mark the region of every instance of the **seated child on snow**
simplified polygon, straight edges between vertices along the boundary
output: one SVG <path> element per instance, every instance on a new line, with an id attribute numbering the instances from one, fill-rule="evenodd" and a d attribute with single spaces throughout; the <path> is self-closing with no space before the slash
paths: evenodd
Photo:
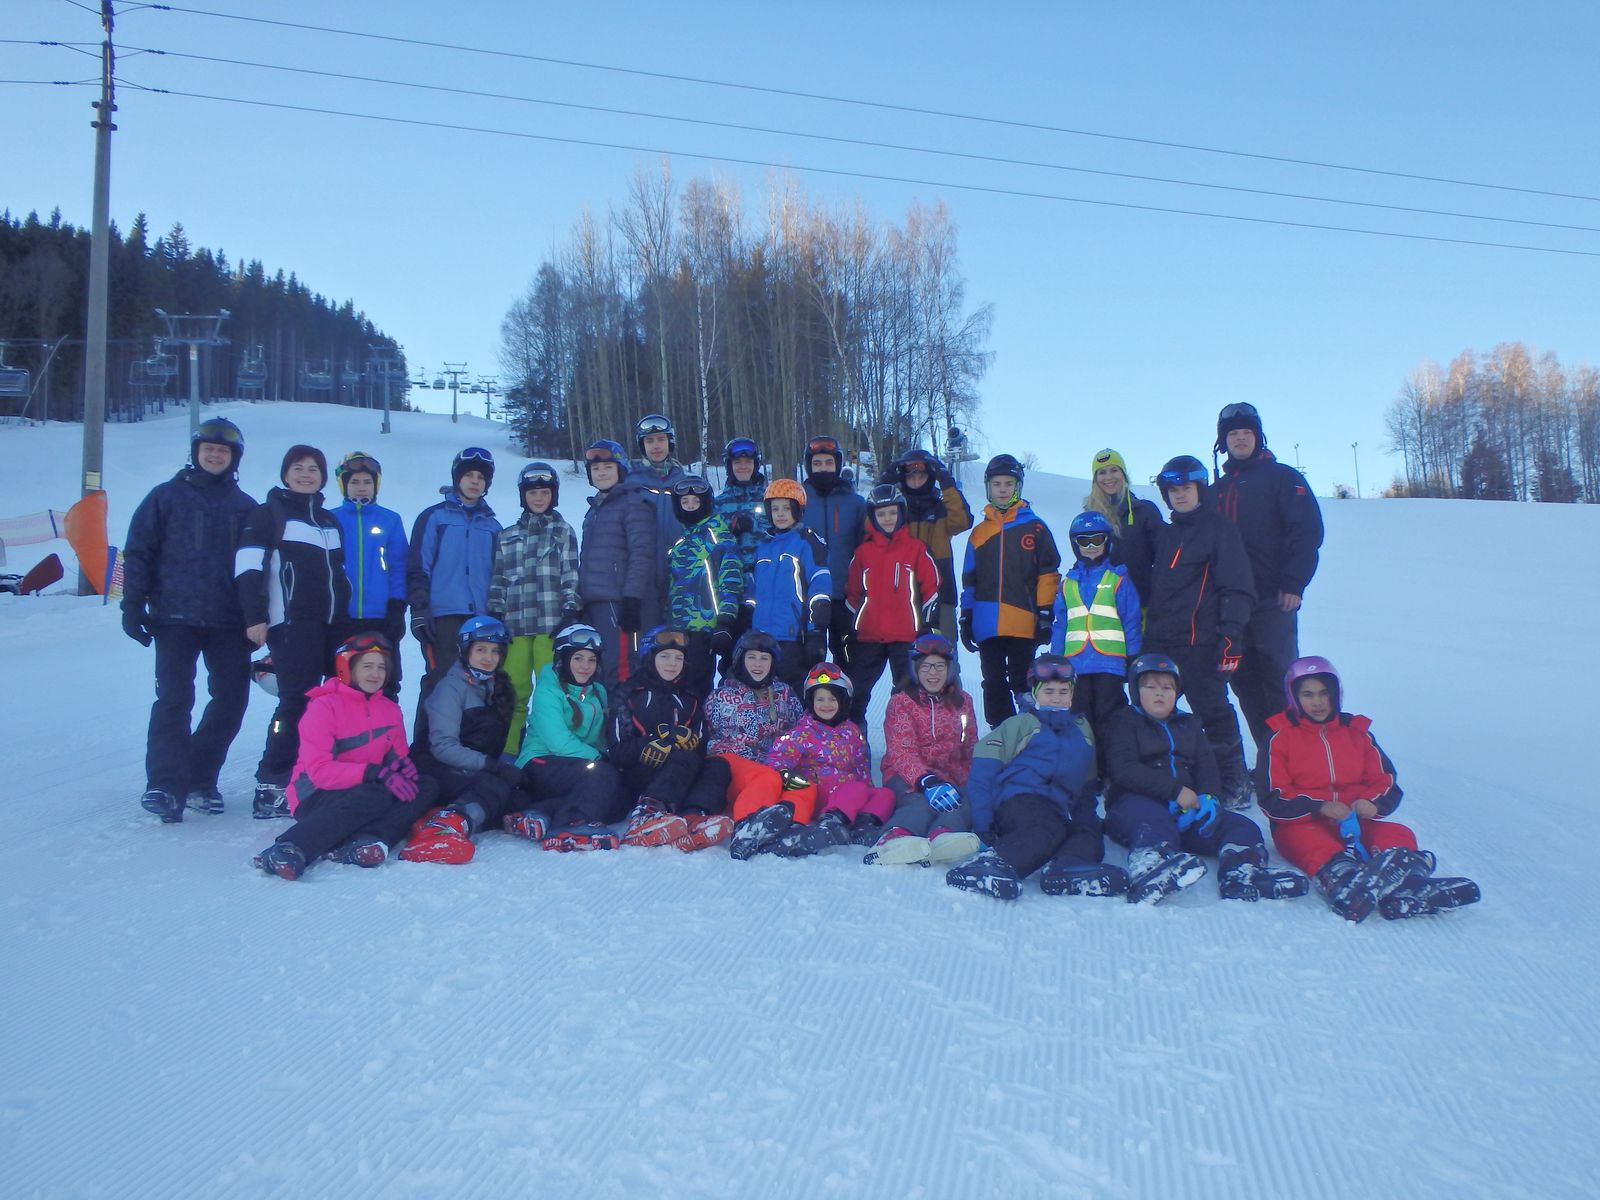
<path id="1" fill-rule="evenodd" d="M 728 791 L 732 818 L 736 822 L 780 800 L 784 785 L 778 772 L 763 761 L 775 741 L 800 721 L 803 711 L 795 693 L 778 678 L 781 650 L 779 643 L 768 633 L 753 629 L 742 636 L 735 647 L 728 673 L 706 702 L 707 720 L 710 731 L 709 752 L 726 763 L 732 776 Z"/>
<path id="2" fill-rule="evenodd" d="M 555 632 L 552 661 L 539 672 L 516 765 L 522 770 L 522 791 L 535 798 L 535 806 L 505 815 L 505 831 L 539 841 L 547 851 L 616 850 L 620 840 L 608 826 L 624 817 L 628 800 L 618 770 L 604 757 L 607 703 L 607 692 L 598 679 L 602 636 L 592 626 L 574 622 Z"/>
<path id="3" fill-rule="evenodd" d="M 458 629 L 458 660 L 441 671 L 422 708 L 425 737 L 419 732 L 414 752 L 422 771 L 437 780 L 445 807 L 420 821 L 401 857 L 407 861 L 461 864 L 470 861 L 474 853 L 473 835 L 486 828 L 501 829 L 505 815 L 526 808 L 528 799 L 519 790 L 523 774 L 502 757 L 514 701 L 513 685 L 501 668 L 510 637 L 507 627 L 495 617 L 469 617 Z"/>
<path id="4" fill-rule="evenodd" d="M 1103 867 L 1103 834 L 1095 798 L 1095 752 L 1087 719 L 1071 711 L 1074 671 L 1070 660 L 1058 655 L 1040 654 L 1027 666 L 1024 711 L 1008 717 L 977 744 L 967 790 L 974 828 L 990 847 L 946 873 L 947 884 L 1009 900 L 1021 895 L 1022 880 L 1048 862 L 1040 884 L 1047 893 L 1105 894 L 1116 871 Z"/>
<path id="5" fill-rule="evenodd" d="M 686 654 L 692 649 L 690 639 L 680 630 L 657 627 L 641 637 L 641 646 L 632 675 L 618 686 L 608 718 L 608 758 L 621 771 L 627 795 L 637 797 L 621 841 L 628 846 L 672 845 L 685 852 L 703 849 L 727 838 L 734 824 L 725 814 L 730 773 L 723 759 L 707 756 L 704 740 L 706 732 L 701 694 L 687 677 Z"/>
<path id="6" fill-rule="evenodd" d="M 1269 790 L 1261 805 L 1270 819 L 1274 844 L 1283 856 L 1315 878 L 1320 892 L 1338 914 L 1358 922 L 1377 909 L 1387 919 L 1424 915 L 1475 903 L 1480 897 L 1478 884 L 1466 878 L 1433 878 L 1435 855 L 1418 849 L 1414 833 L 1404 825 L 1388 820 L 1402 800 L 1394 766 L 1373 737 L 1370 718 L 1341 711 L 1342 691 L 1338 673 L 1328 660 L 1313 655 L 1292 662 L 1285 678 L 1286 711 L 1269 718 Z"/>
<path id="7" fill-rule="evenodd" d="M 1104 751 L 1107 776 L 1105 831 L 1129 851 L 1127 875 L 1114 881 L 1113 893 L 1126 890 L 1129 902 L 1153 904 L 1199 880 L 1207 871 L 1199 855 L 1218 856 L 1220 897 L 1248 901 L 1300 897 L 1308 891 L 1307 878 L 1295 872 L 1267 868 L 1267 854 L 1261 831 L 1242 813 L 1221 809 L 1218 798 L 1222 778 L 1200 719 L 1176 707 L 1183 686 L 1177 664 L 1165 654 L 1149 653 L 1137 656 L 1128 666 L 1128 688 L 1133 704 L 1117 711 L 1110 721 Z"/>
<path id="8" fill-rule="evenodd" d="M 384 692 L 394 651 L 384 634 L 368 632 L 347 639 L 335 652 L 336 677 L 314 688 L 301 721 L 298 754 L 287 791 L 288 806 L 296 822 L 254 860 L 256 867 L 289 880 L 299 879 L 309 865 L 325 855 L 337 861 L 367 867 L 381 865 L 391 846 L 403 839 L 413 822 L 435 802 L 437 783 L 420 775 L 408 752 L 401 709 Z"/>
<path id="9" fill-rule="evenodd" d="M 785 787 L 781 799 L 743 819 L 734 833 L 729 852 L 740 860 L 768 851 L 787 857 L 805 857 L 853 840 L 852 821 L 857 823 L 855 834 L 871 842 L 894 805 L 892 792 L 871 785 L 871 761 L 861 730 L 849 718 L 852 683 L 837 665 L 826 661 L 811 668 L 805 681 L 804 700 L 807 710 L 792 729 L 777 739 L 764 763 L 778 771 Z M 815 824 L 808 824 L 819 804 L 822 811 Z"/>
<path id="10" fill-rule="evenodd" d="M 972 833 L 970 807 L 961 789 L 966 787 L 978 735 L 973 701 L 956 679 L 955 647 L 940 633 L 926 633 L 911 643 L 909 674 L 889 699 L 884 724 L 885 750 L 881 764 L 885 786 L 895 795 L 895 806 L 884 831 L 864 860 L 867 865 L 958 861 L 980 850 L 979 839 Z"/>

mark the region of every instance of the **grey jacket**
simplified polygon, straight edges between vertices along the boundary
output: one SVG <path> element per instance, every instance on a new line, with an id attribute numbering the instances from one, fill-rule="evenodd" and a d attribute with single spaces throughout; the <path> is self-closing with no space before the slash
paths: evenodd
<path id="1" fill-rule="evenodd" d="M 442 765 L 464 771 L 481 771 L 490 765 L 490 757 L 466 746 L 460 741 L 463 715 L 469 710 L 484 707 L 488 702 L 490 684 L 473 680 L 461 666 L 455 664 L 439 680 L 426 700 L 428 747 L 434 758 Z"/>

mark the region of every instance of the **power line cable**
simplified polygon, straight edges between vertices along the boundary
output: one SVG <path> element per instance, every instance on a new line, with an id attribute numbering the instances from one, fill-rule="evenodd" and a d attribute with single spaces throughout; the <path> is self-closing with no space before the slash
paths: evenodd
<path id="1" fill-rule="evenodd" d="M 147 86 L 125 79 L 124 85 L 147 93 L 362 120 L 616 150 L 845 177 L 1119 209 L 1197 217 L 1236 222 L 1439 243 L 1585 257 L 1600 257 L 1600 252 L 1383 230 L 1167 207 L 850 170 L 567 137 L 285 103 Z"/>
<path id="2" fill-rule="evenodd" d="M 629 75 L 697 85 L 731 89 L 1014 128 L 1092 138 L 1307 167 L 1583 201 L 1600 202 L 1599 196 L 1413 173 L 1090 130 L 872 100 L 604 64 L 358 30 L 345 29 L 168 4 L 148 4 L 148 9 L 217 18 L 436 49 Z"/>
<path id="3" fill-rule="evenodd" d="M 501 100 L 610 115 L 666 121 L 745 132 L 799 138 L 874 149 L 909 152 L 1002 165 L 1024 167 L 1243 194 L 1413 214 L 1482 221 L 1599 234 L 1600 227 L 1377 202 L 1093 168 L 1044 161 L 1008 157 L 717 120 L 696 118 L 382 77 L 143 47 L 125 48 L 124 55 L 140 53 L 159 56 L 479 98 Z"/>

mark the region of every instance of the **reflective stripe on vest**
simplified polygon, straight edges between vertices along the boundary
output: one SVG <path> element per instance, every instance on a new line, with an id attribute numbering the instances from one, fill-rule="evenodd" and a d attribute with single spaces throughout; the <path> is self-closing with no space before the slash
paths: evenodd
<path id="1" fill-rule="evenodd" d="M 1069 579 L 1063 583 L 1063 599 L 1067 601 L 1067 621 L 1064 646 L 1065 656 L 1074 656 L 1089 648 L 1109 657 L 1126 657 L 1125 636 L 1115 600 L 1115 595 L 1123 577 L 1108 569 L 1101 577 L 1089 607 L 1082 604 L 1081 589 L 1076 581 Z"/>

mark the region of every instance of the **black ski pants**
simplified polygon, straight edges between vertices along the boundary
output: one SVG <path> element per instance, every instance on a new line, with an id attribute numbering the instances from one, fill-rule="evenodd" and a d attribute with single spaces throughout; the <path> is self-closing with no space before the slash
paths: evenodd
<path id="1" fill-rule="evenodd" d="M 164 790 L 182 801 L 190 791 L 217 787 L 220 770 L 240 726 L 249 700 L 251 645 L 239 628 L 208 628 L 164 623 L 154 627 L 156 699 L 151 708 L 147 737 L 146 788 Z M 191 731 L 197 664 L 203 658 L 206 668 L 209 699 L 198 725 Z"/>
<path id="2" fill-rule="evenodd" d="M 486 828 L 499 829 L 505 816 L 528 806 L 528 797 L 519 786 L 514 786 L 492 772 L 460 770 L 437 764 L 429 772 L 438 782 L 440 803 L 463 811 L 470 805 L 476 805 L 483 817 L 474 821 L 473 832 Z"/>
<path id="3" fill-rule="evenodd" d="M 1216 668 L 1215 653 L 1212 647 L 1179 646 L 1158 648 L 1180 667 L 1183 695 L 1191 711 L 1201 720 L 1206 737 L 1214 752 L 1225 790 L 1244 779 L 1242 739 L 1237 715 L 1229 701 L 1224 677 Z"/>
<path id="4" fill-rule="evenodd" d="M 1282 612 L 1275 597 L 1272 601 L 1259 603 L 1252 613 L 1243 637 L 1242 660 L 1229 682 L 1255 743 L 1257 771 L 1264 783 L 1271 733 L 1266 724 L 1270 718 L 1285 709 L 1284 679 L 1290 665 L 1298 655 L 1298 612 Z"/>
<path id="5" fill-rule="evenodd" d="M 842 596 L 831 598 L 831 613 L 828 634 L 828 645 L 832 661 L 849 675 L 854 655 L 854 618 Z"/>
<path id="6" fill-rule="evenodd" d="M 1264 838 L 1259 828 L 1247 817 L 1236 811 L 1219 810 L 1219 818 L 1210 834 L 1201 834 L 1195 825 L 1179 833 L 1176 815 L 1171 813 L 1166 802 L 1137 794 L 1125 794 L 1107 805 L 1104 830 L 1114 841 L 1131 851 L 1152 847 L 1177 848 L 1196 855 L 1217 856 L 1224 845 L 1264 846 Z"/>
<path id="7" fill-rule="evenodd" d="M 416 820 L 437 803 L 439 787 L 434 779 L 424 776 L 419 779 L 419 795 L 412 801 L 398 801 L 382 784 L 375 782 L 364 783 L 352 788 L 329 791 L 318 790 L 299 802 L 295 811 L 295 823 L 275 840 L 296 845 L 310 863 L 358 835 L 376 837 L 393 847 L 406 837 Z"/>
<path id="8" fill-rule="evenodd" d="M 1087 718 L 1095 737 L 1098 776 L 1102 781 L 1106 778 L 1105 753 L 1106 734 L 1112 717 L 1127 704 L 1126 679 L 1122 676 L 1106 673 L 1095 672 L 1076 675 L 1071 710 Z"/>
<path id="9" fill-rule="evenodd" d="M 887 665 L 890 672 L 891 691 L 909 672 L 910 642 L 883 643 L 879 642 L 857 641 L 852 649 L 851 662 L 847 673 L 853 688 L 850 717 L 865 733 L 867 713 L 873 691 Z"/>
<path id="10" fill-rule="evenodd" d="M 985 720 L 992 729 L 1016 713 L 1015 696 L 1025 691 L 1027 672 L 1032 662 L 1037 644 L 1032 638 L 995 636 L 979 642 L 979 653 L 982 681 L 982 696 Z"/>
<path id="11" fill-rule="evenodd" d="M 308 704 L 307 693 L 332 672 L 334 651 L 340 640 L 336 626 L 314 621 L 291 621 L 272 627 L 268 633 L 268 643 L 279 687 L 278 704 L 269 726 L 264 749 L 256 773 L 257 782 L 286 785 L 297 757 L 299 742 L 298 724 Z"/>
<path id="12" fill-rule="evenodd" d="M 523 791 L 533 798 L 533 806 L 547 813 L 552 829 L 588 824 L 610 825 L 626 816 L 628 804 L 620 773 L 608 761 L 552 756 L 532 759 L 523 766 Z"/>
<path id="13" fill-rule="evenodd" d="M 1040 795 L 1025 793 L 1004 799 L 996 809 L 988 840 L 991 847 L 1024 879 L 1046 863 L 1059 858 L 1071 865 L 1099 863 L 1104 859 L 1104 840 L 1099 817 L 1071 822 L 1052 801 Z"/>
<path id="14" fill-rule="evenodd" d="M 632 661 L 637 648 L 637 631 L 632 634 L 623 631 L 618 623 L 621 601 L 603 600 L 587 602 L 582 609 L 584 622 L 592 626 L 601 637 L 600 660 L 600 677 L 609 694 L 614 693 L 621 678 L 626 675 L 625 667 L 631 669 Z"/>
<path id="15" fill-rule="evenodd" d="M 704 757 L 699 751 L 674 750 L 660 768 L 637 763 L 622 772 L 626 795 L 651 799 L 668 811 L 680 814 L 693 811 L 708 814 L 722 813 L 727 807 L 727 791 L 731 781 L 731 772 L 726 761 L 719 756 Z"/>

